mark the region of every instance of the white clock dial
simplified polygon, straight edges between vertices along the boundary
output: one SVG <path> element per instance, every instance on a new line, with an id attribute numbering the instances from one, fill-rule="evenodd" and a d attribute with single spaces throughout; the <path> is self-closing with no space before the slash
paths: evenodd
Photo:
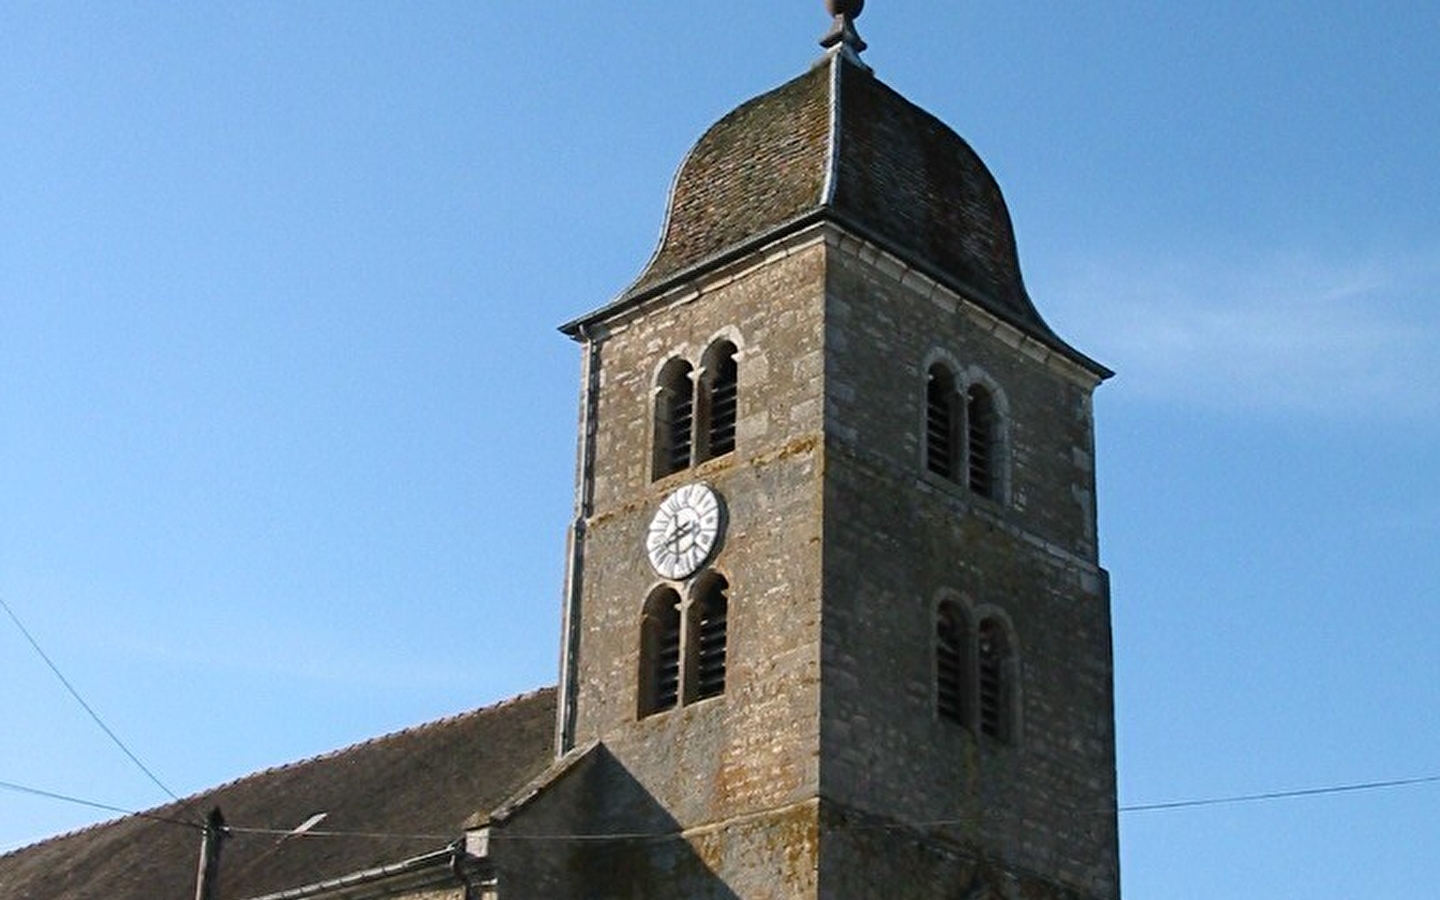
<path id="1" fill-rule="evenodd" d="M 646 539 L 646 551 L 652 567 L 663 577 L 674 580 L 684 579 L 697 572 L 709 557 L 720 537 L 723 526 L 723 510 L 718 496 L 707 484 L 695 483 L 680 487 L 662 501 L 650 524 Z"/>

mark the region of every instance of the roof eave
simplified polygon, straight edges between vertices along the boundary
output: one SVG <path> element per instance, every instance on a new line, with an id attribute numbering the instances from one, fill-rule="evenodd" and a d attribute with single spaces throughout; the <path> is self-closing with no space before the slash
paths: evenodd
<path id="1" fill-rule="evenodd" d="M 453 845 L 399 862 L 356 872 L 304 886 L 251 898 L 247 900 L 368 900 L 395 896 L 416 890 L 456 882 L 455 867 L 458 852 L 457 845 Z"/>
<path id="2" fill-rule="evenodd" d="M 981 288 L 950 273 L 839 212 L 831 206 L 820 206 L 646 285 L 628 290 L 610 303 L 560 326 L 559 330 L 574 340 L 583 341 L 598 325 L 678 286 L 744 258 L 777 241 L 822 221 L 827 221 L 865 241 L 873 244 L 960 296 L 978 305 L 988 313 L 1046 345 L 1090 373 L 1099 381 L 1107 380 L 1115 374 L 1112 370 L 1074 348 L 1057 335 L 1036 315 L 1039 325 L 1016 316 Z"/>
<path id="3" fill-rule="evenodd" d="M 575 340 L 582 340 L 586 332 L 596 325 L 668 291 L 677 285 L 696 279 L 711 270 L 718 269 L 745 257 L 763 247 L 826 218 L 824 208 L 814 208 L 800 215 L 669 274 L 651 283 L 629 289 L 611 302 L 576 319 L 559 326 L 560 331 Z"/>
<path id="4" fill-rule="evenodd" d="M 832 209 L 826 218 L 845 230 L 889 253 L 926 277 L 942 285 L 953 293 L 1028 336 L 1044 344 L 1070 361 L 1094 375 L 1099 382 L 1114 376 L 1114 372 L 1070 345 L 1049 328 L 1027 296 L 1024 301 L 1030 306 L 1033 322 L 1017 315 L 1004 304 L 999 302 L 985 289 L 929 261 L 909 248 L 901 246 L 875 231 Z"/>

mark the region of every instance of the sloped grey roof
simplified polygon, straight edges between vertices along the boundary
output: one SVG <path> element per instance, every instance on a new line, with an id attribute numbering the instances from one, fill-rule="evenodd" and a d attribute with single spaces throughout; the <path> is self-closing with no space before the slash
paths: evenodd
<path id="1" fill-rule="evenodd" d="M 745 103 L 714 124 L 690 150 L 674 180 L 660 245 L 643 273 L 625 296 L 634 296 L 664 285 L 671 277 L 821 207 L 827 170 L 830 97 L 828 67 L 818 66 L 803 76 Z"/>
<path id="2" fill-rule="evenodd" d="M 0 897 L 10 900 L 149 900 L 193 897 L 200 842 L 199 831 L 163 820 L 198 822 L 216 805 L 237 832 L 223 843 L 218 900 L 242 900 L 407 860 L 440 849 L 461 836 L 466 819 L 502 803 L 552 762 L 555 691 L 545 689 L 482 709 L 378 738 L 325 756 L 257 773 L 174 804 L 46 841 L 0 857 Z M 285 837 L 242 833 L 243 828 L 292 829 L 320 811 L 328 814 L 315 830 L 363 833 L 374 837 Z"/>
<path id="3" fill-rule="evenodd" d="M 824 218 L 878 245 L 1005 320 L 1098 372 L 1109 372 L 1071 348 L 1050 330 L 1029 298 L 1022 279 L 1010 216 L 997 182 L 975 151 L 946 124 L 900 95 L 843 53 L 836 53 L 789 82 L 743 104 L 711 127 L 690 150 L 674 181 L 659 246 L 638 279 L 615 303 L 561 327 L 574 337 L 585 324 L 662 291 L 678 281 Z"/>

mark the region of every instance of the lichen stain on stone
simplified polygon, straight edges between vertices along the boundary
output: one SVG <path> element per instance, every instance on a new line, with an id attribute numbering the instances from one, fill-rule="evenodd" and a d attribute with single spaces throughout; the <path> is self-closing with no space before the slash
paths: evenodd
<path id="1" fill-rule="evenodd" d="M 791 440 L 778 449 L 755 457 L 750 460 L 750 465 L 756 468 L 761 468 L 772 463 L 778 462 L 812 452 L 819 444 L 819 435 L 810 434 Z"/>
<path id="2" fill-rule="evenodd" d="M 746 793 L 747 786 L 754 782 L 756 776 L 749 765 L 742 760 L 734 760 L 732 755 L 717 769 L 714 778 L 712 796 L 720 802 L 733 801 Z"/>
<path id="3" fill-rule="evenodd" d="M 806 806 L 783 813 L 774 820 L 767 834 L 772 847 L 778 847 L 784 861 L 784 880 L 790 884 L 807 884 L 813 881 L 818 862 L 819 822 L 813 807 Z"/>

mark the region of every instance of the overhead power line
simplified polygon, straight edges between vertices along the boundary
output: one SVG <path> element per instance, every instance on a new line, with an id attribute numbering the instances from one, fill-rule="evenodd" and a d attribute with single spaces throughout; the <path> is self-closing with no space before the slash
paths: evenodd
<path id="1" fill-rule="evenodd" d="M 1418 777 L 1229 796 L 1122 805 L 1117 810 L 1120 814 L 1170 811 L 1191 808 L 1287 800 L 1301 798 L 1420 786 L 1440 783 L 1440 774 Z M 283 838 L 381 840 L 420 840 L 451 841 L 455 835 L 369 831 L 330 830 L 237 826 L 226 826 L 225 832 L 236 835 L 271 836 Z M 684 831 L 657 832 L 574 833 L 517 835 L 493 834 L 492 840 L 527 842 L 651 841 L 682 838 Z M 124 808 L 0 780 L 0 789 L 8 790 L 188 828 L 192 830 L 203 830 L 204 826 L 198 823 Z M 855 824 L 848 826 L 859 829 L 880 829 L 950 827 L 975 823 L 983 819 L 984 814 L 971 817 L 918 822 Z M 1107 815 L 1109 810 L 1092 810 L 1091 815 Z"/>
<path id="2" fill-rule="evenodd" d="M 136 811 L 125 808 L 5 781 L 0 781 L 0 789 L 31 795 L 129 816 L 135 816 L 158 822 L 199 830 L 203 827 L 195 823 L 145 812 Z"/>
<path id="3" fill-rule="evenodd" d="M 1124 813 L 1163 811 L 1191 808 L 1282 800 L 1423 785 L 1440 783 L 1440 775 L 1411 778 L 1269 792 L 1200 799 L 1193 799 L 1119 806 L 1119 812 Z"/>
<path id="4" fill-rule="evenodd" d="M 173 800 L 179 801 L 179 797 L 173 792 L 138 758 L 103 720 L 81 695 L 37 642 L 2 596 L 0 596 L 0 604 L 30 645 L 71 695 L 118 748 L 158 787 Z"/>
<path id="5" fill-rule="evenodd" d="M 301 832 L 294 828 L 286 829 L 231 826 L 227 825 L 225 830 L 231 834 L 242 835 L 273 836 L 283 838 L 338 838 L 380 840 L 393 840 L 400 839 L 450 842 L 456 838 L 455 834 L 432 834 L 373 832 L 309 829 Z"/>

